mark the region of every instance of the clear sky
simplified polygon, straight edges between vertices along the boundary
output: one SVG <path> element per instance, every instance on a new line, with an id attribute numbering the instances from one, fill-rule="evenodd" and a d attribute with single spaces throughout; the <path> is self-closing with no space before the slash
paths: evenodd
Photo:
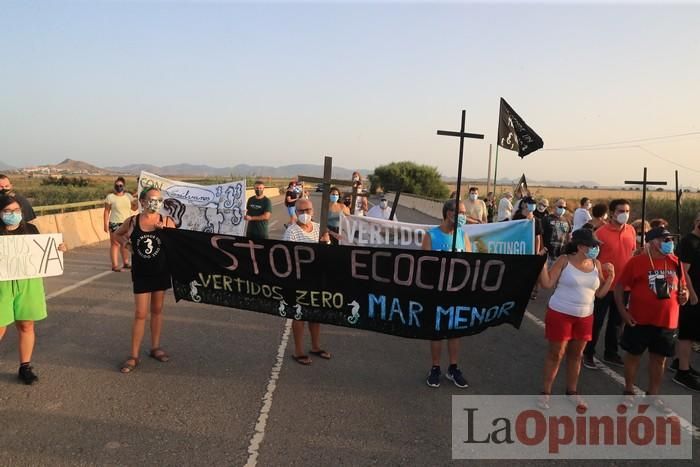
<path id="1" fill-rule="evenodd" d="M 458 139 L 436 136 L 436 129 L 458 130 L 461 109 L 466 109 L 468 131 L 486 134 L 485 141 L 467 141 L 464 174 L 468 177 L 486 176 L 489 142 L 495 146 L 499 98 L 503 96 L 544 139 L 546 148 L 520 160 L 512 151 L 499 151 L 499 176 L 517 177 L 522 173 L 535 180 L 592 180 L 604 184 L 621 184 L 624 179 L 639 178 L 646 164 L 651 178 L 673 180 L 674 169 L 680 169 L 682 184 L 700 187 L 700 122 L 700 5 L 607 4 L 337 3 L 250 3 L 190 1 L 44 1 L 3 1 L 0 17 L 0 160 L 15 166 L 58 162 L 67 157 L 103 166 L 145 162 L 159 165 L 188 162 L 212 165 L 322 163 L 322 155 L 332 155 L 337 166 L 368 169 L 390 161 L 408 160 L 437 166 L 443 175 L 456 176 Z M 694 135 L 624 144 L 620 148 L 590 151 L 552 150 L 689 133 Z"/>

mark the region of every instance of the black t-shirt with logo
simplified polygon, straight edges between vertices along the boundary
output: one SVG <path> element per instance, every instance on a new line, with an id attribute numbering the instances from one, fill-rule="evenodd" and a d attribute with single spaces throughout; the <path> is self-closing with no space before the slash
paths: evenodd
<path id="1" fill-rule="evenodd" d="M 247 215 L 252 216 L 260 216 L 267 212 L 272 212 L 272 205 L 270 199 L 266 197 L 259 199 L 255 196 L 253 196 L 248 199 L 246 207 Z M 247 222 L 246 236 L 250 238 L 260 238 L 264 239 L 268 238 L 268 220 L 252 220 Z"/>
<path id="2" fill-rule="evenodd" d="M 299 192 L 292 188 L 292 189 L 287 190 L 285 196 L 285 206 L 287 207 L 294 206 L 299 196 Z M 288 196 L 292 201 L 293 202 L 288 202 L 287 200 Z"/>
<path id="3" fill-rule="evenodd" d="M 678 256 L 682 262 L 690 264 L 688 275 L 691 280 L 696 293 L 700 293 L 700 237 L 691 232 L 680 240 Z"/>
<path id="4" fill-rule="evenodd" d="M 139 219 L 140 215 L 133 216 L 134 224 L 130 239 L 133 251 L 132 258 L 132 276 L 158 276 L 168 274 L 168 269 L 163 242 L 161 237 L 162 229 L 158 229 L 148 232 L 141 230 Z M 164 221 L 161 215 L 160 220 Z"/>

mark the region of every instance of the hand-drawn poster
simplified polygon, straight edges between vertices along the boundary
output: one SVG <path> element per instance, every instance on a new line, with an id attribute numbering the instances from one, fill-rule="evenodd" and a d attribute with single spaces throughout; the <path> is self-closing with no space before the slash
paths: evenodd
<path id="1" fill-rule="evenodd" d="M 161 213 L 173 218 L 178 229 L 233 235 L 245 235 L 244 213 L 245 207 L 245 180 L 206 186 L 168 179 L 148 172 L 142 171 L 139 178 L 139 192 L 147 187 L 153 186 L 161 190 L 164 200 L 164 204 Z"/>
<path id="2" fill-rule="evenodd" d="M 62 275 L 64 270 L 63 252 L 57 248 L 63 241 L 63 234 L 12 235 L 0 235 L 0 281 L 14 280 Z"/>

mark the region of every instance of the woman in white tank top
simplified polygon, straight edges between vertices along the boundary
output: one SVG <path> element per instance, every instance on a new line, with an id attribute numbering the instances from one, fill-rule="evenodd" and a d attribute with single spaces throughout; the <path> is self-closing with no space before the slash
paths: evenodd
<path id="1" fill-rule="evenodd" d="M 598 260 L 599 244 L 590 229 L 580 229 L 573 232 L 571 242 L 566 245 L 565 254 L 559 257 L 549 271 L 545 263 L 539 279 L 542 288 L 556 288 L 550 299 L 545 319 L 545 335 L 549 343 L 549 350 L 545 359 L 543 387 L 539 403 L 542 408 L 549 408 L 549 397 L 560 365 L 565 354 L 567 358 L 566 385 L 566 393 L 575 405 L 586 407 L 585 401 L 577 394 L 577 386 L 584 347 L 591 338 L 593 322 L 593 305 L 595 297 L 601 297 L 607 294 L 614 278 L 614 267 L 609 262 L 602 266 Z"/>

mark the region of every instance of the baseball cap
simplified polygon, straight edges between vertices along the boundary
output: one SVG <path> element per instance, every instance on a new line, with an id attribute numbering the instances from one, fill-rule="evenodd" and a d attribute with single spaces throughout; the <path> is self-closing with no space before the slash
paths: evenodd
<path id="1" fill-rule="evenodd" d="M 647 242 L 659 238 L 663 238 L 667 237 L 672 236 L 672 233 L 668 231 L 665 227 L 660 226 L 650 230 L 647 232 L 645 238 Z"/>
<path id="2" fill-rule="evenodd" d="M 592 247 L 600 245 L 600 243 L 595 237 L 592 230 L 585 228 L 581 228 L 576 230 L 572 233 L 572 243 L 579 244 Z"/>

